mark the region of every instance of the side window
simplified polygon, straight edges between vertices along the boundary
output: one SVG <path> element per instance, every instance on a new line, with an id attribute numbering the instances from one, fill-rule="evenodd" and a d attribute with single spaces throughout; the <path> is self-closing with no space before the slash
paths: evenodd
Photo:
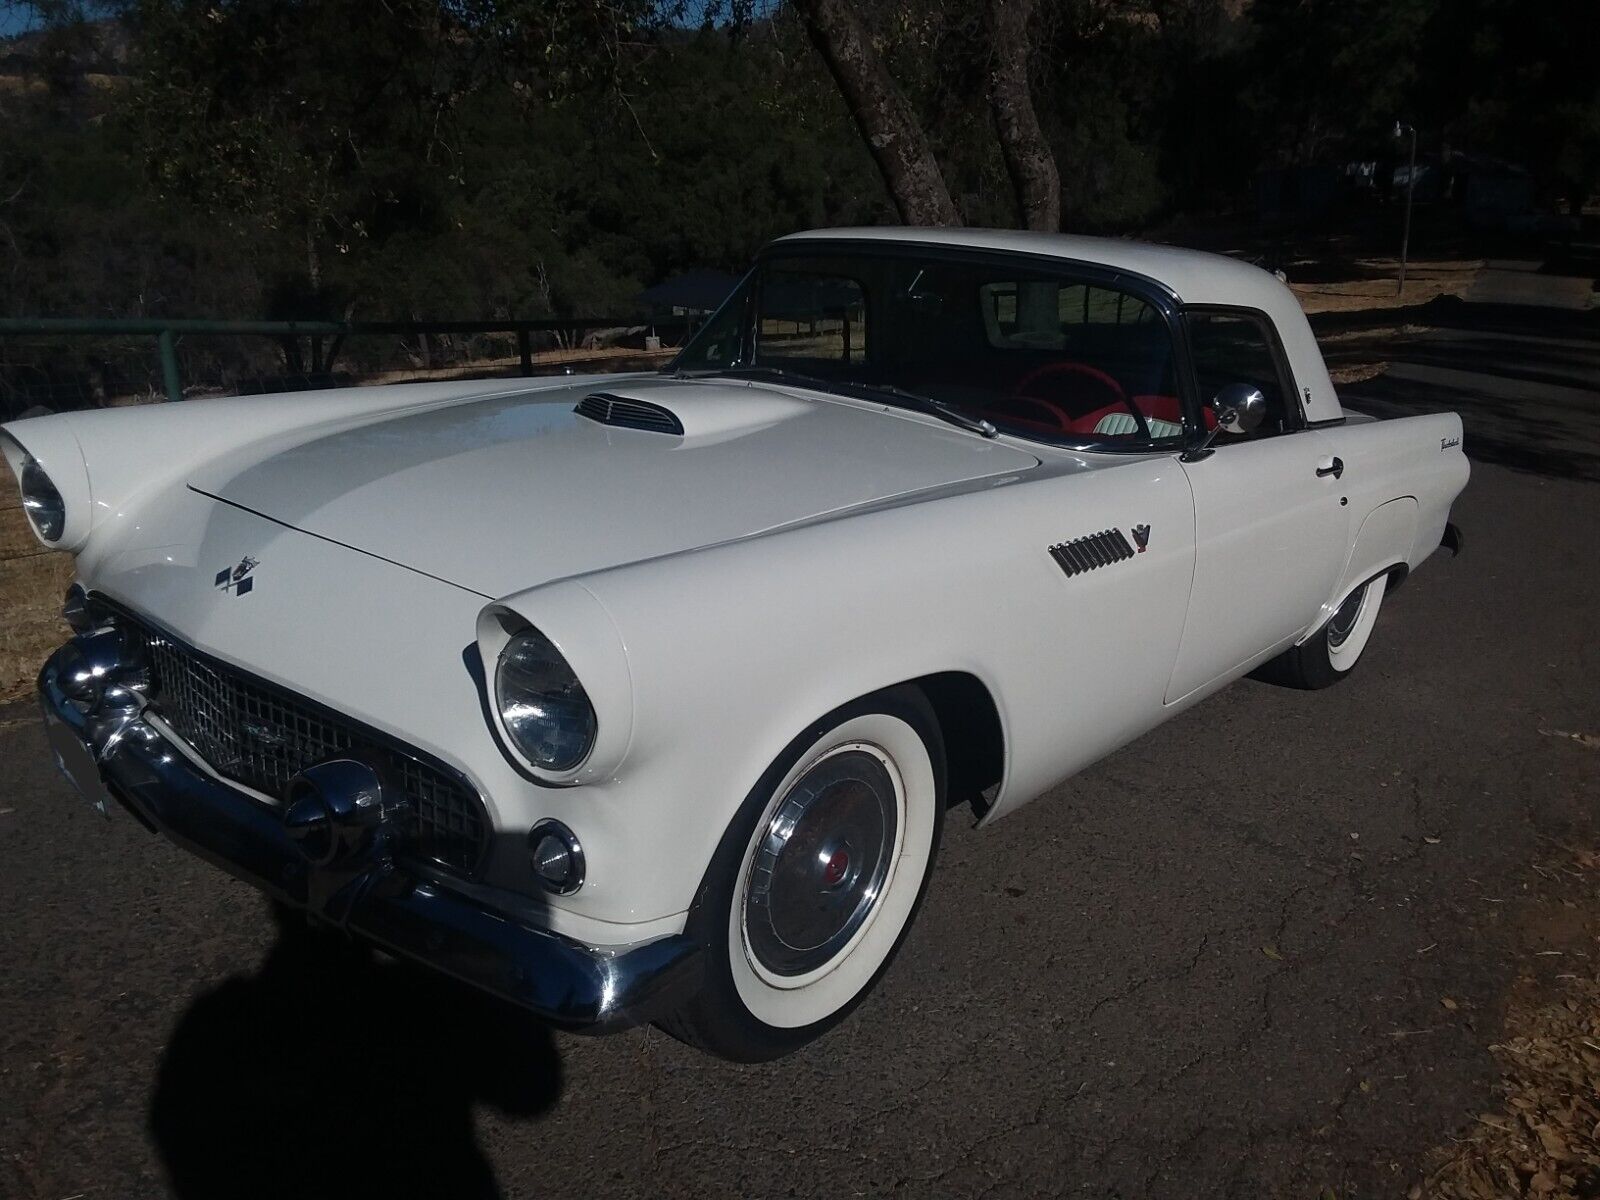
<path id="1" fill-rule="evenodd" d="M 1192 311 L 1188 314 L 1188 326 L 1201 404 L 1207 404 L 1227 384 L 1246 383 L 1259 389 L 1267 399 L 1267 416 L 1256 430 L 1247 435 L 1222 435 L 1221 441 L 1258 438 L 1288 431 L 1295 427 L 1286 382 L 1272 339 L 1260 318 L 1240 313 Z"/>
<path id="2" fill-rule="evenodd" d="M 813 367 L 834 364 L 860 363 L 865 360 L 868 343 L 866 292 L 859 281 L 846 277 L 772 269 L 766 276 L 760 293 L 757 326 L 757 360 L 803 360 Z"/>

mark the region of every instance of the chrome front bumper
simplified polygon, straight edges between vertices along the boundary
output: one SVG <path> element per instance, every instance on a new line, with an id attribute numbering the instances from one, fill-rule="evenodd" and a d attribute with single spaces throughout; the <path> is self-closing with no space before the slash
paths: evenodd
<path id="1" fill-rule="evenodd" d="M 59 680 L 70 645 L 57 651 L 42 669 L 37 685 L 52 748 L 67 779 L 102 811 L 114 800 L 146 826 L 276 897 L 385 950 L 418 961 L 504 998 L 561 1027 L 592 1033 L 610 1032 L 647 1021 L 670 1010 L 699 987 L 702 968 L 700 947 L 680 934 L 616 952 L 592 949 L 482 904 L 396 864 L 377 838 L 366 852 L 332 866 L 310 863 L 276 811 L 200 768 L 137 709 L 101 707 L 85 712 L 64 693 Z"/>

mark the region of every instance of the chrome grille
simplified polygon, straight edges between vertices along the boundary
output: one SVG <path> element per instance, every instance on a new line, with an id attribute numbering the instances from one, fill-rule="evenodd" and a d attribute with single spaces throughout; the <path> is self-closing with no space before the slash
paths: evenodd
<path id="1" fill-rule="evenodd" d="M 217 774 L 273 797 L 283 796 L 290 778 L 309 765 L 335 755 L 354 753 L 385 764 L 408 802 L 404 843 L 408 856 L 433 861 L 468 875 L 476 871 L 487 845 L 489 826 L 480 798 L 467 784 L 407 751 L 292 694 L 213 661 L 124 613 L 117 621 L 151 664 L 151 707 Z"/>

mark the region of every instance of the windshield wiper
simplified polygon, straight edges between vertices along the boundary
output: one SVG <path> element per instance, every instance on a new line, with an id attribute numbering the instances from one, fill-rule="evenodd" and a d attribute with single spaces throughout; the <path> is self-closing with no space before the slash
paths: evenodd
<path id="1" fill-rule="evenodd" d="M 997 438 L 998 428 L 986 419 L 969 415 L 955 406 L 943 401 L 893 385 L 884 384 L 858 385 L 865 391 L 890 395 L 910 402 L 917 409 L 945 420 L 964 429 L 981 434 L 984 438 Z"/>
<path id="2" fill-rule="evenodd" d="M 843 380 L 833 380 L 774 366 L 749 366 L 726 369 L 715 373 L 732 376 L 751 375 L 766 375 L 821 391 L 868 399 L 890 397 L 907 403 L 899 407 L 910 407 L 987 438 L 998 437 L 998 429 L 988 420 L 970 415 L 943 401 L 890 384 L 872 384 Z"/>

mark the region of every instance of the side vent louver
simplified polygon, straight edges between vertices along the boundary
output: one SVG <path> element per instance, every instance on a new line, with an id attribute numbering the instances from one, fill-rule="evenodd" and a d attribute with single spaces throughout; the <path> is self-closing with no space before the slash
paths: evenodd
<path id="1" fill-rule="evenodd" d="M 682 435 L 684 430 L 679 418 L 668 409 L 651 403 L 607 393 L 593 393 L 583 398 L 573 410 L 579 415 L 605 425 L 673 435 Z"/>
<path id="2" fill-rule="evenodd" d="M 1071 576 L 1132 558 L 1134 550 L 1120 529 L 1111 529 L 1051 546 L 1050 553 L 1066 575 Z"/>

